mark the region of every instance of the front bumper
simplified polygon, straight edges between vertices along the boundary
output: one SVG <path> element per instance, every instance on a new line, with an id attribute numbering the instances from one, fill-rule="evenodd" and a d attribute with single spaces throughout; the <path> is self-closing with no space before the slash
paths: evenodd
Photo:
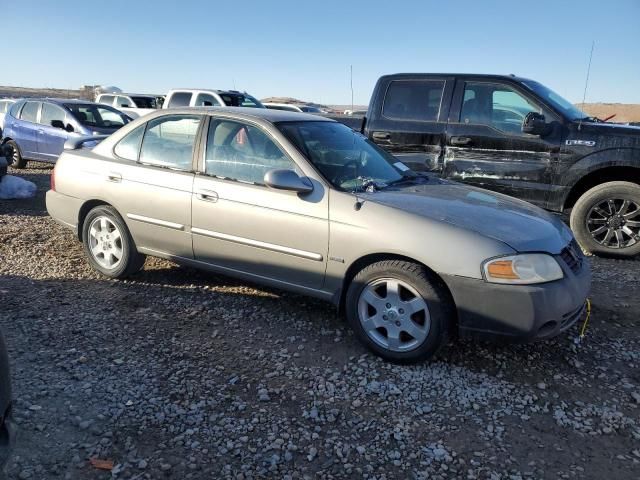
<path id="1" fill-rule="evenodd" d="M 10 406 L 2 419 L 2 423 L 0 426 L 0 478 L 2 478 L 2 474 L 15 442 L 15 426 L 12 419 L 11 408 Z"/>
<path id="2" fill-rule="evenodd" d="M 576 274 L 565 265 L 562 265 L 565 277 L 558 281 L 533 285 L 506 285 L 489 283 L 483 280 L 452 276 L 442 276 L 451 292 L 457 308 L 459 333 L 461 337 L 472 337 L 486 339 L 502 339 L 521 342 L 526 342 L 555 336 L 571 327 L 583 314 L 591 282 L 591 272 L 587 260 Z"/>

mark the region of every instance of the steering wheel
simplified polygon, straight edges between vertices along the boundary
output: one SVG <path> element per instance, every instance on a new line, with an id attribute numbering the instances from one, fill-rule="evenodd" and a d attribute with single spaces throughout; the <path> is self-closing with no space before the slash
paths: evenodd
<path id="1" fill-rule="evenodd" d="M 353 159 L 346 162 L 341 168 L 339 172 L 333 179 L 333 184 L 341 185 L 345 181 L 355 179 L 354 171 L 356 175 L 358 172 L 358 167 L 361 167 L 362 165 L 359 159 Z"/>

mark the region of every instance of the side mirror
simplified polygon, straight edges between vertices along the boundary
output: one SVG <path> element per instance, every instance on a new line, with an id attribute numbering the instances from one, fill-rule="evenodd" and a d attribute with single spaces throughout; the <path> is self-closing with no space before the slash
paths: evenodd
<path id="1" fill-rule="evenodd" d="M 64 129 L 65 129 L 65 126 L 63 121 L 61 120 L 52 120 L 51 122 L 51 126 L 55 128 Z"/>
<path id="2" fill-rule="evenodd" d="M 541 136 L 547 133 L 549 128 L 548 124 L 546 122 L 545 116 L 536 112 L 529 112 L 525 117 L 522 124 L 522 132 L 528 134 Z"/>
<path id="3" fill-rule="evenodd" d="M 301 178 L 295 171 L 285 169 L 269 170 L 264 177 L 264 183 L 269 187 L 275 189 L 291 191 L 302 193 L 308 193 L 313 191 L 313 186 L 309 180 L 305 178 Z"/>
<path id="4" fill-rule="evenodd" d="M 129 108 L 129 105 L 127 104 L 123 104 L 119 107 L 124 108 Z"/>
<path id="5" fill-rule="evenodd" d="M 66 124 L 65 130 L 70 133 L 75 131 L 74 126 L 69 123 Z"/>

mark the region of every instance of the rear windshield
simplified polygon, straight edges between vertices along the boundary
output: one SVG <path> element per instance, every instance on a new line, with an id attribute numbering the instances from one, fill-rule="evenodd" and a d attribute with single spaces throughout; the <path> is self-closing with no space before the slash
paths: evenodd
<path id="1" fill-rule="evenodd" d="M 155 109 L 159 108 L 157 103 L 157 99 L 155 97 L 137 96 L 131 96 L 131 98 L 134 102 L 137 108 L 144 108 Z"/>
<path id="2" fill-rule="evenodd" d="M 261 108 L 265 108 L 258 100 L 251 96 L 247 94 L 235 93 L 221 93 L 219 94 L 227 106 L 242 107 Z"/>
<path id="3" fill-rule="evenodd" d="M 130 118 L 113 108 L 105 105 L 89 104 L 65 104 L 64 106 L 71 112 L 78 122 L 87 127 L 92 127 L 110 129 L 117 129 L 128 123 Z"/>

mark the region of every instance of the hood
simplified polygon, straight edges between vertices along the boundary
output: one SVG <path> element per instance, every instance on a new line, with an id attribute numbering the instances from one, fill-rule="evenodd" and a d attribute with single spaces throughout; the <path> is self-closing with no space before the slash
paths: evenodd
<path id="1" fill-rule="evenodd" d="M 569 140 L 575 139 L 595 141 L 594 148 L 598 150 L 609 148 L 640 148 L 640 127 L 608 123 L 583 122 L 581 125 L 577 123 L 572 124 Z"/>
<path id="2" fill-rule="evenodd" d="M 427 183 L 402 187 L 389 187 L 375 192 L 360 195 L 366 200 L 441 222 L 446 222 L 461 228 L 472 230 L 482 235 L 502 242 L 519 252 L 536 251 L 557 254 L 573 239 L 571 231 L 558 217 L 528 203 L 505 195 L 441 179 L 430 179 Z"/>

